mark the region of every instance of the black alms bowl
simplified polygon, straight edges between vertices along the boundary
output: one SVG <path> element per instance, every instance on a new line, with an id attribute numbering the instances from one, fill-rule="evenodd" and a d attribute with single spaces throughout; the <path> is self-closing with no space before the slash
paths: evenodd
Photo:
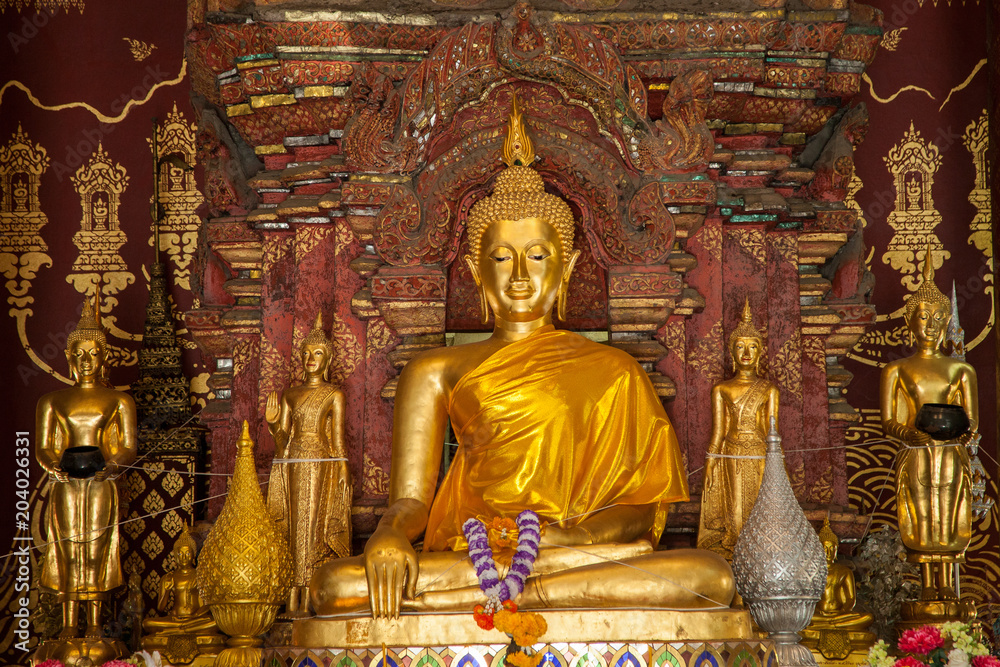
<path id="1" fill-rule="evenodd" d="M 64 449 L 60 462 L 60 468 L 71 477 L 79 479 L 92 477 L 105 468 L 105 460 L 100 448 L 93 446 L 77 446 Z"/>
<path id="2" fill-rule="evenodd" d="M 963 407 L 958 405 L 927 403 L 920 408 L 914 425 L 919 430 L 929 435 L 936 440 L 941 441 L 952 440 L 964 434 L 969 430 L 970 424 L 968 417 Z"/>

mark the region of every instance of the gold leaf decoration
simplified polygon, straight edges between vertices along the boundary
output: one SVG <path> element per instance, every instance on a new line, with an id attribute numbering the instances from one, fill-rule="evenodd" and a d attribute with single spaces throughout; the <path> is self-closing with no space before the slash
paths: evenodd
<path id="1" fill-rule="evenodd" d="M 153 50 L 157 48 L 155 45 L 146 43 L 139 40 L 126 37 L 122 39 L 127 42 L 132 55 L 136 62 L 140 62 L 150 56 Z"/>
<path id="2" fill-rule="evenodd" d="M 888 51 L 895 51 L 898 47 L 902 37 L 902 32 L 908 29 L 907 27 L 901 27 L 889 31 L 884 34 L 881 41 L 881 47 Z"/>
<path id="3" fill-rule="evenodd" d="M 31 10 L 38 13 L 45 13 L 52 14 L 58 11 L 66 11 L 76 8 L 81 15 L 85 7 L 84 0 L 0 0 L 0 13 L 5 12 L 8 8 L 12 8 L 20 13 L 27 10 Z"/>
<path id="4" fill-rule="evenodd" d="M 695 235 L 705 249 L 717 263 L 722 261 L 722 231 L 721 226 L 716 225 L 704 224 Z"/>
<path id="5" fill-rule="evenodd" d="M 782 345 L 775 355 L 771 368 L 770 375 L 774 381 L 788 392 L 794 395 L 801 395 L 803 389 L 802 384 L 803 380 L 801 363 L 802 351 L 802 346 L 800 330 L 796 329 Z"/>
<path id="6" fill-rule="evenodd" d="M 980 250 L 988 260 L 992 270 L 993 251 L 991 227 L 991 201 L 989 181 L 989 165 L 987 160 L 988 146 L 988 114 L 984 108 L 978 119 L 972 121 L 966 128 L 963 137 L 963 143 L 972 154 L 976 173 L 975 184 L 967 199 L 976 207 L 977 212 L 970 225 L 971 233 L 968 242 Z M 993 275 L 991 270 L 986 276 Z"/>
<path id="7" fill-rule="evenodd" d="M 386 495 L 388 492 L 389 480 L 389 476 L 381 466 L 376 465 L 372 458 L 365 452 L 363 459 L 363 490 L 366 495 Z"/>
<path id="8" fill-rule="evenodd" d="M 387 326 L 382 318 L 373 318 L 368 321 L 366 349 L 366 358 L 378 357 L 382 356 L 395 340 L 395 336 L 389 327 Z"/>
<path id="9" fill-rule="evenodd" d="M 685 328 L 683 320 L 675 319 L 669 321 L 665 327 L 661 330 L 662 334 L 658 339 L 661 344 L 670 352 L 676 355 L 682 361 L 686 359 L 685 340 Z"/>
<path id="10" fill-rule="evenodd" d="M 688 356 L 689 366 L 704 377 L 714 383 L 722 379 L 723 375 L 723 351 L 724 347 L 723 334 L 723 325 L 720 319 L 713 325 L 709 333 L 698 341 Z"/>
<path id="11" fill-rule="evenodd" d="M 764 244 L 764 231 L 761 229 L 736 228 L 738 229 L 728 229 L 726 233 L 733 240 L 752 258 L 760 270 L 766 266 L 766 250 Z"/>

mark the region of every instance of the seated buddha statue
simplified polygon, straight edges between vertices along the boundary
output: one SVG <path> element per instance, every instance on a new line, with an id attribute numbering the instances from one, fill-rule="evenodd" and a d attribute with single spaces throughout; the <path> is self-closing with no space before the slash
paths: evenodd
<path id="1" fill-rule="evenodd" d="M 485 321 L 490 310 L 496 319 L 492 335 L 484 341 L 426 351 L 409 362 L 399 380 L 395 402 L 389 506 L 361 556 L 330 561 L 316 570 L 310 588 L 316 614 L 370 611 L 375 618 L 395 618 L 401 610 L 434 611 L 471 610 L 483 597 L 461 528 L 467 519 L 510 519 L 527 508 L 536 512 L 543 527 L 535 568 L 516 604 L 523 608 L 627 607 L 636 605 L 710 609 L 728 607 L 735 592 L 732 570 L 722 556 L 701 550 L 656 551 L 669 503 L 688 499 L 686 475 L 673 429 L 645 371 L 626 353 L 553 327 L 552 310 L 565 317 L 568 285 L 580 251 L 573 249 L 574 218 L 566 201 L 545 192 L 542 178 L 532 167 L 534 151 L 515 101 L 503 153 L 507 168 L 498 175 L 492 195 L 475 204 L 469 214 L 467 263 L 478 290 Z M 460 447 L 438 488 L 442 449 L 449 420 Z M 423 537 L 419 554 L 412 544 Z"/>
<path id="2" fill-rule="evenodd" d="M 826 557 L 828 569 L 826 585 L 809 626 L 803 634 L 807 635 L 810 631 L 832 629 L 864 632 L 874 621 L 872 614 L 854 611 L 857 599 L 854 574 L 850 568 L 836 560 L 839 547 L 839 539 L 830 526 L 829 519 L 825 519 L 819 535 Z"/>
<path id="3" fill-rule="evenodd" d="M 902 541 L 907 550 L 907 560 L 921 565 L 921 601 L 953 601 L 957 599 L 954 577 L 954 562 L 964 562 L 964 554 L 971 540 L 971 473 L 970 456 L 966 446 L 975 436 L 979 418 L 976 371 L 968 363 L 943 353 L 941 347 L 951 316 L 951 301 L 934 285 L 931 249 L 927 246 L 922 283 L 905 304 L 905 321 L 917 349 L 912 356 L 888 363 L 881 374 L 880 401 L 883 428 L 886 435 L 901 441 L 904 447 L 896 460 L 897 517 Z M 927 403 L 961 405 L 969 418 L 970 430 L 956 440 L 941 443 L 915 427 L 917 413 Z"/>
<path id="4" fill-rule="evenodd" d="M 206 606 L 201 603 L 196 581 L 195 557 L 197 546 L 186 525 L 173 550 L 176 565 L 173 570 L 161 578 L 158 592 L 157 609 L 162 612 L 167 612 L 167 616 L 145 618 L 142 623 L 144 630 L 161 635 L 182 634 L 218 634 L 216 623 Z"/>
<path id="5" fill-rule="evenodd" d="M 100 321 L 100 310 L 96 296 L 84 306 L 78 325 L 68 336 L 66 355 L 73 386 L 46 394 L 39 399 L 36 409 L 36 458 L 48 475 L 48 501 L 45 511 L 46 540 L 40 584 L 44 588 L 56 590 L 62 607 L 62 628 L 59 639 L 76 638 L 80 602 L 86 605 L 86 639 L 102 638 L 102 606 L 110 591 L 124 584 L 119 558 L 118 491 L 113 478 L 121 467 L 131 464 L 136 458 L 136 408 L 131 396 L 111 388 L 107 382 L 106 335 Z"/>

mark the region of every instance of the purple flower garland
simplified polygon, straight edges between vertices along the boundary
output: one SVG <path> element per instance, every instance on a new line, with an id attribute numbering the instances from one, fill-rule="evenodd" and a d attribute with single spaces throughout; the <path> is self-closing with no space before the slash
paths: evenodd
<path id="1" fill-rule="evenodd" d="M 509 600 L 513 601 L 523 590 L 526 580 L 531 574 L 535 560 L 538 554 L 540 538 L 540 524 L 537 516 L 532 510 L 524 510 L 518 516 L 515 522 L 518 528 L 518 543 L 509 572 L 501 582 L 489 542 L 486 528 L 482 521 L 474 518 L 467 520 L 463 525 L 463 531 L 468 542 L 470 556 L 482 589 L 488 600 L 487 607 L 495 611 L 500 609 L 504 601 Z"/>

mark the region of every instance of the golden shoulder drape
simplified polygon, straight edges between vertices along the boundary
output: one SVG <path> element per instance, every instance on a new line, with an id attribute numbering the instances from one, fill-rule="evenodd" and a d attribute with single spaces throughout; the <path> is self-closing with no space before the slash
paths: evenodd
<path id="1" fill-rule="evenodd" d="M 626 353 L 591 341 L 579 335 L 546 326 L 528 338 L 505 347 L 460 379 L 453 392 L 448 412 L 460 447 L 430 510 L 424 545 L 425 551 L 466 547 L 461 527 L 468 518 L 514 517 L 525 508 L 534 510 L 543 522 L 564 521 L 564 526 L 573 527 L 591 513 L 614 504 L 659 506 L 650 539 L 658 540 L 664 526 L 668 503 L 688 499 L 686 476 L 675 434 L 645 371 Z"/>

